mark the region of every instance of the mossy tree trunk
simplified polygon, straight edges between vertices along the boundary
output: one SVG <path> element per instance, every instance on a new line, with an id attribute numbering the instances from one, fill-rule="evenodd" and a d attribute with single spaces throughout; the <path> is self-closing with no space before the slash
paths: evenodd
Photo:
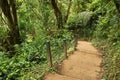
<path id="1" fill-rule="evenodd" d="M 15 3 L 16 5 L 15 0 L 0 0 L 0 5 L 2 12 L 7 19 L 8 25 L 10 30 L 8 35 L 10 36 L 8 37 L 9 43 L 7 43 L 8 45 L 6 48 L 7 51 L 14 51 L 14 47 L 12 47 L 16 44 L 20 44 L 21 43 L 20 38 L 20 36 L 19 31 L 17 27 L 18 23 L 17 16 L 16 7 Z"/>

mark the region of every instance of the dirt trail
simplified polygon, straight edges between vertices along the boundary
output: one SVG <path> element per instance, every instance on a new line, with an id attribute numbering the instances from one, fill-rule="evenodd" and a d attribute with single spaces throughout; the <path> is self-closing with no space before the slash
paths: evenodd
<path id="1" fill-rule="evenodd" d="M 55 74 L 49 73 L 45 76 L 43 80 L 100 80 L 100 74 L 101 76 L 100 72 L 101 70 L 100 66 L 102 61 L 101 55 L 102 54 L 98 52 L 97 49 L 94 48 L 90 42 L 82 41 L 78 41 L 78 44 L 77 49 L 72 55 L 68 57 L 69 58 L 63 61 L 58 74 Z"/>

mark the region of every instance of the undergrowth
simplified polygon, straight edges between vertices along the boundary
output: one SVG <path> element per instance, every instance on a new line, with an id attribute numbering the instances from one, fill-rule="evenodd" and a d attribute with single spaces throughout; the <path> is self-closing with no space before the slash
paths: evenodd
<path id="1" fill-rule="evenodd" d="M 57 63 L 59 63 L 64 59 L 63 39 L 66 39 L 68 48 L 73 45 L 73 42 L 72 34 L 63 30 L 62 32 L 58 33 L 55 32 L 49 35 L 44 34 L 44 37 L 43 35 L 35 38 L 36 39 L 31 40 L 27 40 L 20 45 L 15 45 L 16 55 L 13 55 L 15 56 L 11 58 L 9 54 L 9 52 L 0 52 L 0 80 L 39 80 L 37 79 L 41 80 L 45 72 L 49 71 L 52 69 L 49 66 L 49 64 L 47 58 L 46 41 L 49 40 L 50 40 L 51 45 L 52 59 L 54 64 Z"/>

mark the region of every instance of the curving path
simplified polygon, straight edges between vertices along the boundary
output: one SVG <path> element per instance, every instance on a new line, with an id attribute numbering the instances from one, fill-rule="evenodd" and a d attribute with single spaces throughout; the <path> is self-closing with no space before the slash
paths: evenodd
<path id="1" fill-rule="evenodd" d="M 101 66 L 102 59 L 101 55 L 102 55 L 97 49 L 93 47 L 92 43 L 84 41 L 78 41 L 78 43 L 77 50 L 72 54 L 68 57 L 69 58 L 63 61 L 61 67 L 59 69 L 59 73 L 54 74 L 52 73 L 47 73 L 44 78 L 43 80 L 100 80 L 101 74 L 101 69 L 100 64 Z"/>

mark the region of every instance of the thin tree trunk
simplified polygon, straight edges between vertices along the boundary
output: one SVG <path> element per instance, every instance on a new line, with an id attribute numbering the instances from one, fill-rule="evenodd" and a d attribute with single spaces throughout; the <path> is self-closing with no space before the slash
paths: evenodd
<path id="1" fill-rule="evenodd" d="M 57 24 L 59 29 L 62 28 L 63 28 L 63 23 L 62 14 L 57 5 L 56 1 L 55 0 L 51 0 L 51 3 L 54 10 L 55 15 L 57 20 Z"/>
<path id="2" fill-rule="evenodd" d="M 70 11 L 71 6 L 72 2 L 72 0 L 69 0 L 69 3 L 66 16 L 65 15 L 64 22 L 66 23 L 67 22 Z"/>
<path id="3" fill-rule="evenodd" d="M 11 15 L 13 16 L 13 23 L 14 21 L 13 25 L 13 29 L 12 27 L 13 31 L 10 31 L 13 33 L 12 36 L 14 39 L 12 39 L 14 42 L 14 44 L 20 44 L 20 36 L 18 28 L 17 30 L 18 22 L 17 17 L 17 13 L 15 5 L 15 0 L 10 0 L 10 4 L 12 9 Z M 11 26 L 12 26 L 12 25 L 11 24 Z"/>

